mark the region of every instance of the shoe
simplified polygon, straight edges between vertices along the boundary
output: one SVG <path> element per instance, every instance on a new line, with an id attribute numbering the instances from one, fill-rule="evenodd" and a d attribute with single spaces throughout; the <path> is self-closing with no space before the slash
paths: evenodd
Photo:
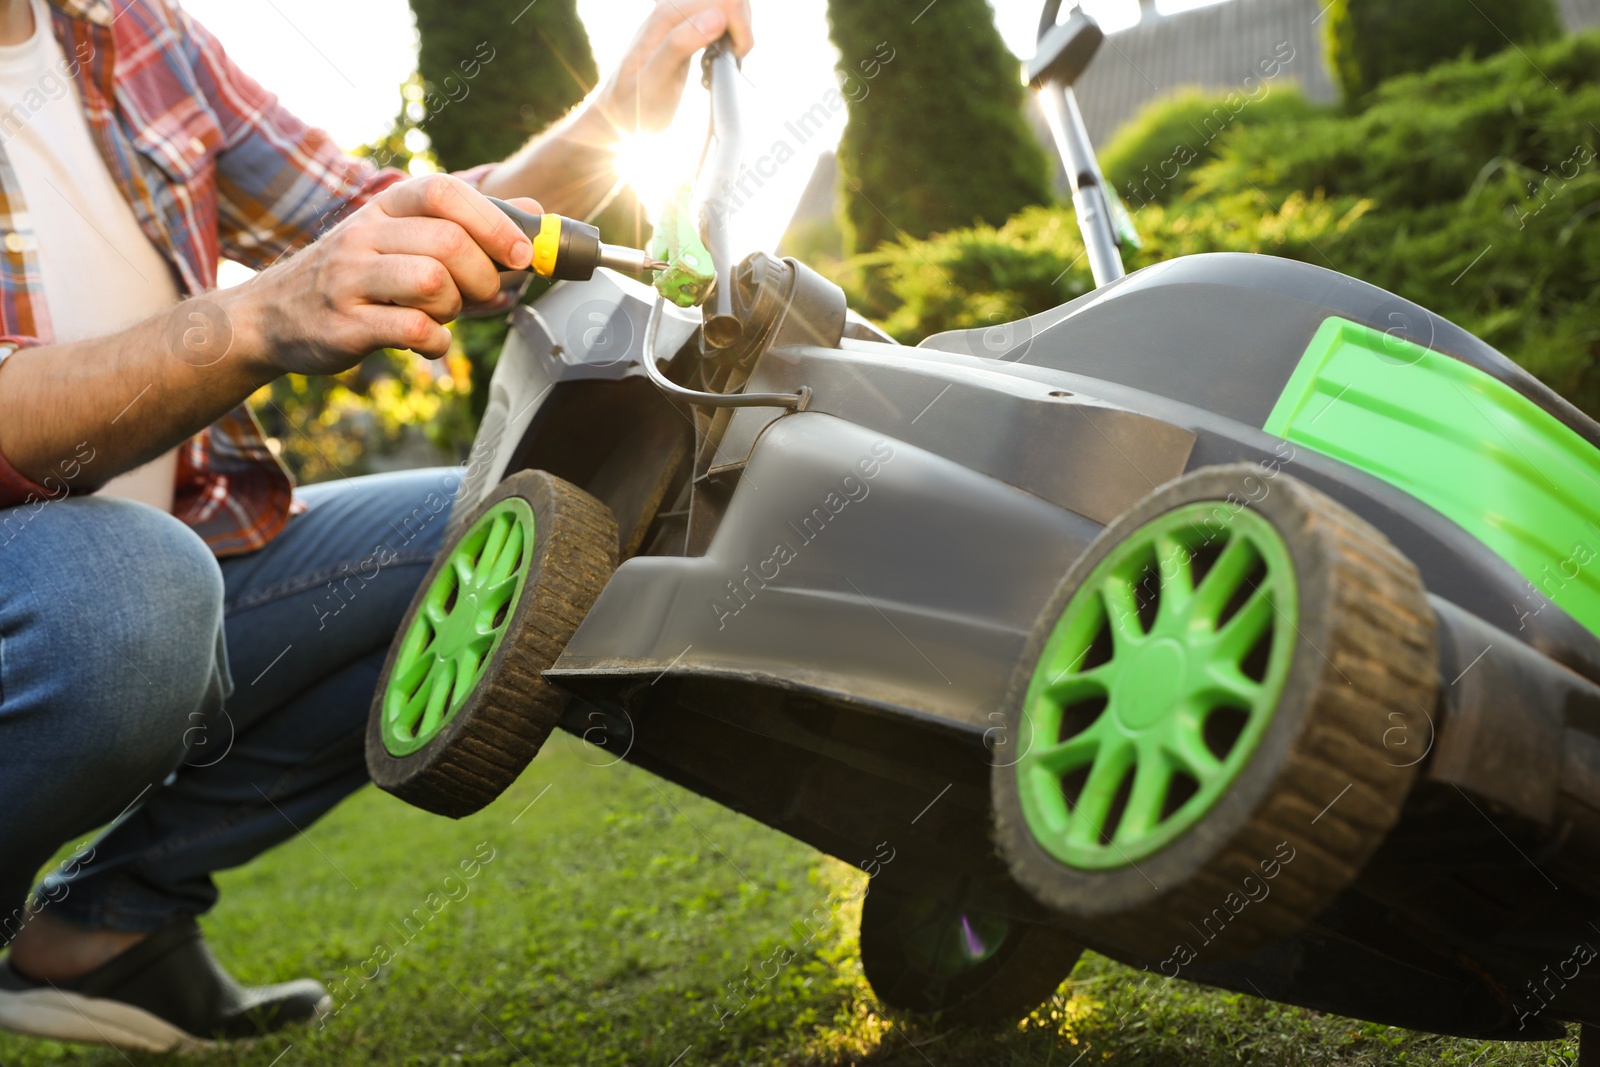
<path id="1" fill-rule="evenodd" d="M 320 982 L 308 979 L 261 987 L 243 987 L 224 971 L 211 954 L 194 919 L 184 919 L 166 927 L 93 970 L 71 980 L 52 983 L 36 981 L 19 972 L 8 957 L 0 962 L 0 1027 L 33 1036 L 153 1052 L 192 1051 L 210 1047 L 217 1040 L 255 1038 L 291 1025 L 315 1020 L 331 1008 L 331 998 Z"/>

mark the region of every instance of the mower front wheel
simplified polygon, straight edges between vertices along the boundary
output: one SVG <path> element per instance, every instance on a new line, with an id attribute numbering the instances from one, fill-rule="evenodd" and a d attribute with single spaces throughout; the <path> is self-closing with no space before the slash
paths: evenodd
<path id="1" fill-rule="evenodd" d="M 383 789 L 424 810 L 457 818 L 479 811 L 512 784 L 540 748 L 566 706 L 567 696 L 543 678 L 576 630 L 617 565 L 617 528 L 609 509 L 585 492 L 545 472 L 524 470 L 503 480 L 442 550 L 416 593 L 389 652 L 369 716 L 366 755 L 372 779 Z"/>

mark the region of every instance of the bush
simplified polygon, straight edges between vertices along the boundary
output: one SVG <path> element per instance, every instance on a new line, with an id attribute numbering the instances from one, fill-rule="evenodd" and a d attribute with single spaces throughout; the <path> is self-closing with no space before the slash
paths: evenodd
<path id="1" fill-rule="evenodd" d="M 1233 130 L 1256 125 L 1276 126 L 1312 117 L 1323 110 L 1308 102 L 1298 88 L 1288 84 L 1274 89 L 1269 83 L 1258 83 L 1255 96 L 1240 92 L 1218 93 L 1194 88 L 1184 89 L 1150 103 L 1120 129 L 1100 158 L 1107 181 L 1131 208 L 1151 203 L 1171 203 L 1189 190 L 1196 168 L 1216 157 L 1222 142 Z"/>
<path id="2" fill-rule="evenodd" d="M 1357 102 L 1382 82 L 1399 75 L 1426 70 L 1441 61 L 1458 58 L 1466 51 L 1479 58 L 1498 53 L 1512 44 L 1538 43 L 1559 36 L 1563 27 L 1554 0 L 1516 0 L 1512 3 L 1493 3 L 1481 0 L 1481 6 L 1462 0 L 1333 0 L 1326 14 L 1324 34 L 1329 66 L 1347 101 Z"/>
<path id="3" fill-rule="evenodd" d="M 471 366 L 459 349 L 437 363 L 408 352 L 380 349 L 346 372 L 333 376 L 284 375 L 258 391 L 250 400 L 272 447 L 300 484 L 305 484 L 370 473 L 383 468 L 457 462 L 465 457 L 476 419 L 469 414 Z"/>
<path id="4" fill-rule="evenodd" d="M 856 309 L 877 320 L 897 339 L 911 344 L 935 332 L 999 324 L 1055 307 L 1094 288 L 1072 209 L 1036 207 L 1025 211 L 999 227 L 984 226 L 887 246 L 847 261 L 836 274 Z M 1256 252 L 1315 262 L 1316 249 L 1338 239 L 1372 209 L 1368 201 L 1350 198 L 1333 201 L 1321 196 L 1292 195 L 1277 209 L 1262 215 L 1253 194 L 1238 194 L 1180 209 L 1153 205 L 1135 214 L 1145 246 L 1126 260 L 1130 271 L 1182 255 L 1211 251 Z"/>
<path id="5" fill-rule="evenodd" d="M 445 169 L 456 170 L 503 159 L 582 100 L 598 74 L 588 37 L 576 9 L 576 0 L 548 0 L 528 5 L 525 0 L 410 0 L 420 36 L 418 63 L 427 94 L 421 123 Z"/>
<path id="6" fill-rule="evenodd" d="M 864 251 L 902 235 L 917 237 L 976 222 L 999 223 L 1027 205 L 1049 202 L 1051 173 L 1044 152 L 1025 121 L 1018 63 L 1002 43 L 987 0 L 942 0 L 908 20 L 906 5 L 879 0 L 829 0 L 830 36 L 840 52 L 839 72 L 850 116 L 838 150 L 847 248 Z"/>
<path id="7" fill-rule="evenodd" d="M 1579 144 L 1590 143 L 1597 133 L 1590 121 L 1600 108 L 1600 34 L 1589 32 L 1528 52 L 1508 51 L 1486 60 L 1462 60 L 1438 66 L 1426 73 L 1394 79 L 1375 92 L 1366 111 L 1356 116 L 1325 114 L 1282 126 L 1244 126 L 1219 144 L 1218 163 L 1195 174 L 1194 185 L 1200 195 L 1253 186 L 1267 190 L 1324 189 L 1331 193 L 1374 197 L 1387 208 L 1420 208 L 1461 199 L 1501 171 L 1540 179 L 1558 168 Z"/>
<path id="8" fill-rule="evenodd" d="M 1454 321 L 1511 356 L 1592 415 L 1600 418 L 1600 135 L 1587 120 L 1600 110 L 1600 33 L 1483 61 L 1461 61 L 1385 84 L 1362 116 L 1319 115 L 1245 126 L 1219 139 L 1218 158 L 1195 169 L 1191 194 L 1177 203 L 1148 205 L 1134 215 L 1146 246 L 1128 259 L 1130 269 L 1203 250 L 1263 252 L 1329 267 L 1402 295 Z M 855 305 L 907 342 L 947 329 L 984 325 L 1043 311 L 1089 290 L 1091 284 L 1071 210 L 1036 208 L 996 228 L 982 227 L 889 247 L 845 262 L 840 273 Z"/>

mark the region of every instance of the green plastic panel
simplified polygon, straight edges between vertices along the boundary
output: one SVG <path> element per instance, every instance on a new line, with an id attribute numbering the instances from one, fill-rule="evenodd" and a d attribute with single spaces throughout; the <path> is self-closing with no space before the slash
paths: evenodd
<path id="1" fill-rule="evenodd" d="M 1269 433 L 1353 465 L 1416 497 L 1457 523 L 1516 569 L 1532 586 L 1518 612 L 1533 614 L 1553 602 L 1600 636 L 1600 453 L 1566 425 L 1506 384 L 1465 362 L 1336 316 L 1323 323 L 1263 427 Z"/>

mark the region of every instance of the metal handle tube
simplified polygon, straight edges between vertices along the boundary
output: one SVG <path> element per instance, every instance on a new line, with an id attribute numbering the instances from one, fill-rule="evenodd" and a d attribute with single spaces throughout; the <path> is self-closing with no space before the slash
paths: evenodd
<path id="1" fill-rule="evenodd" d="M 1061 0 L 1045 0 L 1042 11 L 1037 37 L 1042 40 L 1045 35 L 1058 23 Z"/>
<path id="2" fill-rule="evenodd" d="M 737 81 L 739 74 L 731 49 L 731 39 L 726 36 L 705 50 L 705 82 L 710 94 L 711 131 L 716 141 L 716 148 L 710 162 L 709 191 L 702 210 L 702 231 L 716 271 L 712 306 L 706 320 L 705 337 L 714 347 L 723 348 L 735 344 L 742 334 L 742 325 L 735 315 L 733 304 L 733 278 L 734 260 L 729 229 L 730 202 L 744 157 L 743 136 Z"/>
<path id="3" fill-rule="evenodd" d="M 690 389 L 672 381 L 663 374 L 657 363 L 656 350 L 660 324 L 665 306 L 665 299 L 658 294 L 648 317 L 644 338 L 643 364 L 647 377 L 666 396 L 700 406 L 714 408 L 765 407 L 781 407 L 793 410 L 804 410 L 811 396 L 809 387 L 802 387 L 799 393 L 711 393 Z"/>
<path id="4" fill-rule="evenodd" d="M 1079 225 L 1096 285 L 1101 286 L 1126 276 L 1102 175 L 1072 88 L 1049 82 L 1039 88 L 1038 95 L 1053 137 L 1065 163 Z"/>

